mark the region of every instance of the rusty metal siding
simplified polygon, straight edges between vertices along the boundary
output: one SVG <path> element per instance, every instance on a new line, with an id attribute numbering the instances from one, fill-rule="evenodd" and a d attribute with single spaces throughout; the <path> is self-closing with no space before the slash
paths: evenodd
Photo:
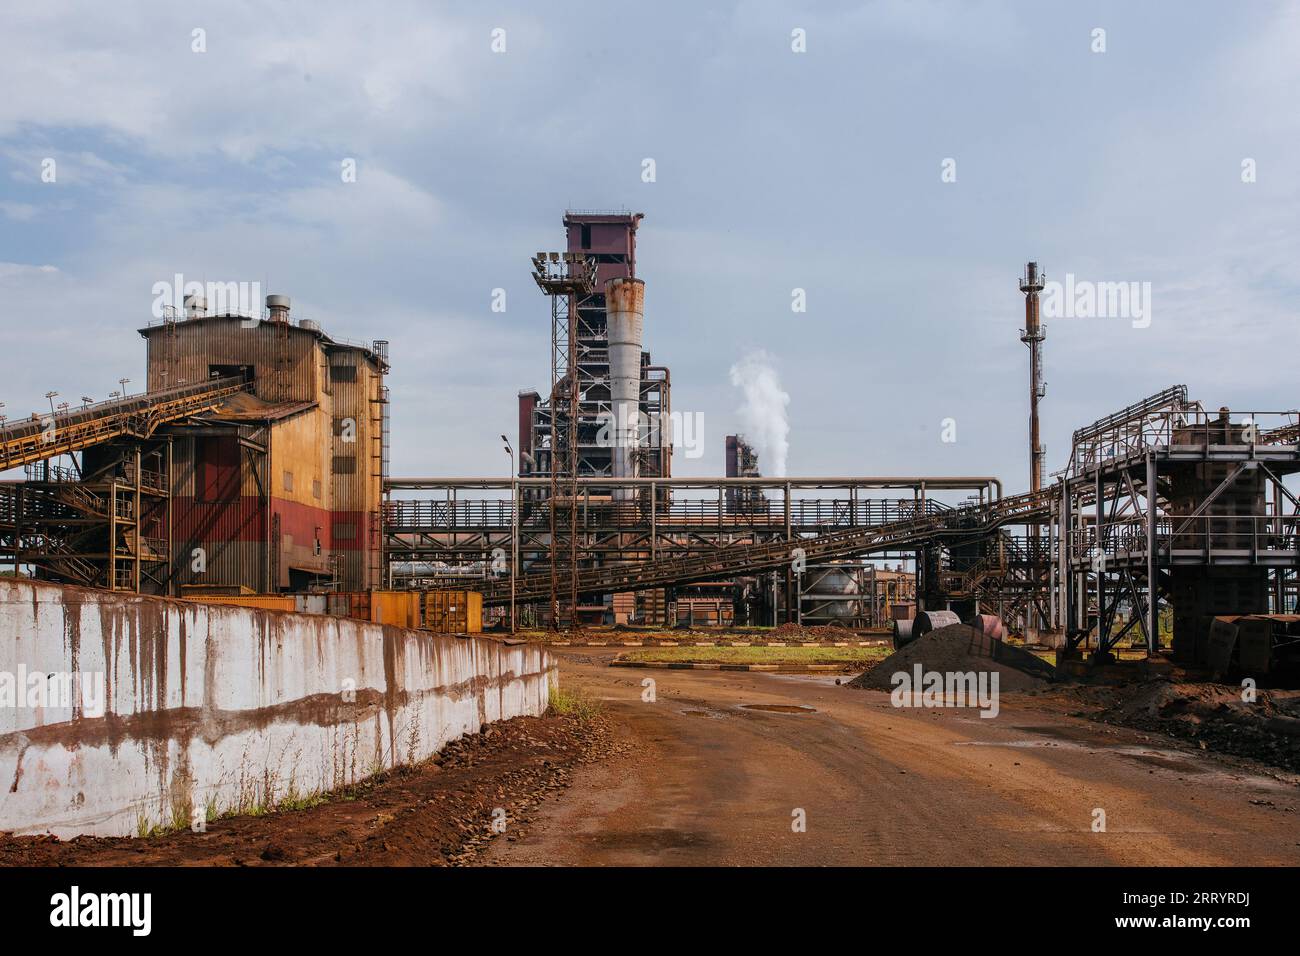
<path id="1" fill-rule="evenodd" d="M 267 401 L 317 401 L 321 392 L 321 353 L 317 333 L 297 326 L 263 321 L 251 326 L 238 317 L 207 317 L 152 326 L 141 331 L 147 341 L 147 389 L 152 390 L 183 383 L 190 384 L 208 380 L 210 365 L 251 366 L 255 377 L 254 394 Z"/>
<path id="2" fill-rule="evenodd" d="M 379 401 L 383 378 L 363 352 L 355 349 L 328 348 L 331 427 L 331 505 L 339 525 L 354 531 L 354 537 L 336 542 L 335 551 L 346 589 L 365 589 L 381 582 L 371 579 L 370 553 L 378 548 L 377 517 L 382 490 L 380 461 L 382 426 L 382 406 Z M 348 420 L 353 424 L 350 430 L 343 426 Z"/>
<path id="3" fill-rule="evenodd" d="M 256 479 L 244 465 L 250 459 L 241 449 L 241 493 L 229 502 L 205 502 L 200 499 L 197 477 L 197 453 L 199 444 L 208 434 L 196 435 L 181 427 L 173 439 L 172 511 L 173 529 L 172 577 L 174 589 L 190 585 L 242 586 L 257 592 L 265 587 L 265 511 L 258 497 Z M 202 571 L 196 571 L 197 549 L 202 548 Z"/>
<path id="4" fill-rule="evenodd" d="M 243 447 L 240 452 L 240 501 L 220 515 L 198 499 L 196 439 L 212 434 L 236 434 L 229 426 L 177 426 L 173 493 L 176 504 L 173 570 L 177 586 L 188 583 L 238 584 L 260 590 L 287 586 L 289 567 L 327 575 L 334 560 L 340 589 L 361 590 L 377 585 L 378 515 L 381 496 L 382 366 L 365 348 L 330 341 L 317 331 L 281 322 L 243 320 L 237 317 L 206 317 L 144 328 L 148 349 L 147 388 L 206 380 L 211 365 L 250 367 L 254 379 L 253 394 L 266 402 L 315 402 L 315 408 L 265 426 L 240 425 L 237 434 L 268 448 L 266 457 Z M 190 557 L 195 547 L 203 547 L 209 560 L 203 581 L 195 580 Z M 335 424 L 349 417 L 355 424 L 354 441 L 345 442 Z M 333 468 L 335 457 L 354 460 L 350 473 Z M 331 540 L 334 528 L 353 529 L 353 537 Z M 261 500 L 268 491 L 273 498 L 269 515 Z M 293 474 L 292 489 L 285 488 L 285 473 Z M 348 370 L 331 377 L 330 365 Z"/>

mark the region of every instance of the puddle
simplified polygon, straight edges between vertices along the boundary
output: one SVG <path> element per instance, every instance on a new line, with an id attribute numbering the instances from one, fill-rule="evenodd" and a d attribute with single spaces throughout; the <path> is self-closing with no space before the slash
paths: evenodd
<path id="1" fill-rule="evenodd" d="M 1148 766 L 1185 774 L 1203 774 L 1209 772 L 1206 768 L 1195 763 L 1185 755 L 1171 750 L 1160 751 L 1139 747 L 1100 743 L 1084 744 L 1068 739 L 1068 734 L 1051 734 L 1061 740 L 1026 739 L 1002 741 L 980 741 L 972 740 L 954 741 L 953 746 L 983 746 L 1009 748 L 1057 748 L 1069 750 L 1081 750 L 1093 755 L 1105 753 L 1127 758 Z M 1013 728 L 1038 730 L 1042 728 Z"/>
<path id="2" fill-rule="evenodd" d="M 1137 752 L 1129 751 L 1116 751 L 1120 755 L 1147 765 L 1186 774 L 1201 774 L 1207 772 L 1205 768 L 1177 755 L 1170 757 L 1158 752 L 1146 751 Z"/>
<path id="3" fill-rule="evenodd" d="M 706 833 L 666 828 L 649 828 L 644 830 L 603 832 L 595 835 L 591 840 L 592 844 L 600 849 L 619 851 L 640 851 L 659 852 L 688 849 L 706 848 L 713 842 Z"/>
<path id="4" fill-rule="evenodd" d="M 1104 739 L 1097 730 L 1083 727 L 1052 725 L 1039 726 L 1035 725 L 1027 726 L 1011 726 L 1012 730 L 1024 731 L 1062 740 L 1084 743 L 1091 743 L 1095 745 L 1104 743 Z"/>
<path id="5" fill-rule="evenodd" d="M 776 713 L 793 714 L 816 713 L 815 708 L 801 705 L 773 704 L 748 704 L 746 705 L 740 705 L 742 709 Z"/>

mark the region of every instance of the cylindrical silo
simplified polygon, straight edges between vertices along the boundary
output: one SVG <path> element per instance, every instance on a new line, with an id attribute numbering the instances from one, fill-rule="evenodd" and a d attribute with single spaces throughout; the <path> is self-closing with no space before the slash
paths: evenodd
<path id="1" fill-rule="evenodd" d="M 612 448 L 612 473 L 615 478 L 636 478 L 636 448 L 639 442 L 639 417 L 644 291 L 644 282 L 638 278 L 620 278 L 607 279 L 605 286 L 611 401 L 614 420 L 611 432 Z M 634 489 L 618 489 L 616 497 L 623 499 L 634 497 Z"/>

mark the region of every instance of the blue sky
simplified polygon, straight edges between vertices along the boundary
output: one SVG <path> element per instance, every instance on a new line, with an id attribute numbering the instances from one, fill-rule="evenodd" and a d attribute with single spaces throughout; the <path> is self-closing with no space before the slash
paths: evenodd
<path id="1" fill-rule="evenodd" d="M 754 348 L 770 353 L 789 396 L 790 474 L 997 474 L 1012 492 L 1027 485 L 1027 351 L 1017 338 L 1024 311 L 1015 280 L 1031 257 L 1053 278 L 1151 282 L 1152 324 L 1142 329 L 1123 319 L 1049 319 L 1043 412 L 1049 471 L 1063 466 L 1072 429 L 1167 385 L 1184 382 L 1207 406 L 1279 410 L 1299 405 L 1292 389 L 1300 260 L 1296 233 L 1300 132 L 1300 9 L 1294 4 L 956 2 L 476 5 L 284 3 L 48 4 L 4 15 L 0 56 L 0 315 L 7 349 L 0 399 L 14 418 L 43 407 L 46 390 L 104 398 L 124 375 L 140 383 L 153 283 L 172 277 L 260 282 L 340 338 L 392 341 L 393 474 L 500 473 L 499 433 L 513 432 L 517 389 L 547 384 L 548 308 L 528 277 L 528 255 L 561 245 L 564 207 L 642 210 L 638 272 L 646 281 L 646 347 L 673 371 L 674 409 L 705 415 L 705 455 L 675 462 L 678 474 L 720 473 L 723 438 L 740 420 L 729 368 Z M 791 312 L 791 289 L 806 289 L 807 313 Z M 357 182 L 341 182 L 342 159 L 357 160 Z M 941 442 L 943 419 L 956 419 L 957 442 Z M 56 159 L 57 181 L 41 182 L 43 159 Z M 490 311 L 496 287 L 507 289 L 507 311 Z M 793 29 L 806 30 L 806 53 L 791 51 Z M 944 159 L 956 159 L 956 182 L 940 181 Z M 505 29 L 506 52 L 491 50 L 493 29 Z M 656 181 L 641 181 L 644 158 L 655 159 Z M 1241 182 L 1245 158 L 1256 162 L 1256 182 Z M 192 52 L 194 29 L 205 30 L 206 53 Z M 1094 29 L 1105 29 L 1106 52 L 1092 52 Z"/>

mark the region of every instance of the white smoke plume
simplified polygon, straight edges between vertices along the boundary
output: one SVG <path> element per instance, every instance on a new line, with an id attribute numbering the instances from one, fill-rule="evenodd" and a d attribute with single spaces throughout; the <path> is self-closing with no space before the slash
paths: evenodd
<path id="1" fill-rule="evenodd" d="M 789 424 L 786 411 L 791 397 L 784 391 L 770 355 L 761 349 L 748 353 L 730 369 L 731 384 L 743 390 L 744 404 L 737 410 L 741 418 L 743 433 L 759 454 L 759 470 L 766 476 L 785 477 L 787 465 Z"/>

